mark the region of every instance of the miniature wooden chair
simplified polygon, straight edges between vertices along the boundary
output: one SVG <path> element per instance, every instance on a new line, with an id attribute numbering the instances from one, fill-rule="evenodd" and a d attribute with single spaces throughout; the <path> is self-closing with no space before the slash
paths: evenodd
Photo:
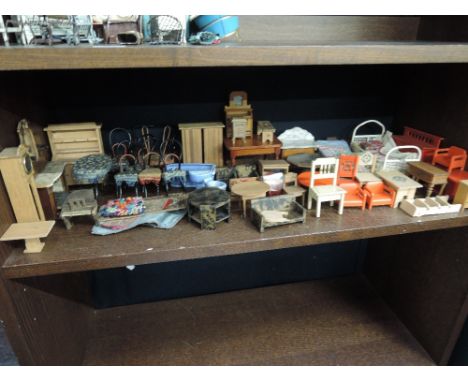
<path id="1" fill-rule="evenodd" d="M 384 205 L 393 206 L 397 192 L 382 182 L 368 182 L 364 187 L 364 191 L 367 196 L 367 204 L 370 211 L 374 206 L 386 206 Z"/>
<path id="2" fill-rule="evenodd" d="M 348 155 L 342 154 L 339 158 L 338 183 L 340 186 L 345 183 L 356 183 L 355 179 L 358 171 L 359 157 L 358 155 Z"/>
<path id="3" fill-rule="evenodd" d="M 347 194 L 346 192 L 344 203 L 344 207 L 359 207 L 363 210 L 365 209 L 366 205 L 367 198 L 367 194 L 361 188 L 359 183 L 349 182 L 340 184 L 340 187 L 346 190 Z"/>
<path id="4" fill-rule="evenodd" d="M 319 158 L 312 162 L 311 169 L 310 185 L 309 188 L 307 209 L 312 209 L 312 199 L 316 200 L 317 204 L 316 211 L 316 217 L 320 217 L 321 203 L 329 201 L 331 206 L 333 206 L 334 201 L 340 201 L 338 214 L 343 214 L 344 201 L 346 190 L 337 186 L 337 178 L 339 162 L 339 159 L 335 158 Z M 331 185 L 315 185 L 315 180 L 325 180 L 325 179 L 333 181 Z"/>
<path id="5" fill-rule="evenodd" d="M 467 154 L 465 150 L 456 146 L 452 146 L 444 149 L 436 149 L 432 161 L 432 165 L 438 165 L 442 166 L 447 169 L 449 174 L 454 170 L 464 170 L 466 164 L 467 158 Z"/>
<path id="6" fill-rule="evenodd" d="M 307 190 L 302 187 L 298 186 L 297 179 L 297 174 L 292 172 L 285 173 L 283 190 L 286 194 L 294 196 L 296 198 L 301 197 L 301 205 L 304 206 L 305 202 L 305 195 L 306 191 Z"/>

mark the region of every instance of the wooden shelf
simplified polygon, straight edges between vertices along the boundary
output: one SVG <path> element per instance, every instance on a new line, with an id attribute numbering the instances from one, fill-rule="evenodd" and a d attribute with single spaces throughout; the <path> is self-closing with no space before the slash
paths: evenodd
<path id="1" fill-rule="evenodd" d="M 279 44 L 251 43 L 241 44 L 227 43 L 216 46 L 89 46 L 71 47 L 67 46 L 41 47 L 35 46 L 0 48 L 0 70 L 30 70 L 75 69 L 136 68 L 208 67 L 233 66 L 273 66 L 296 65 L 337 65 L 360 64 L 412 64 L 435 63 L 468 63 L 468 43 L 387 42 L 361 42 L 363 43 L 323 44 Z"/>
<path id="2" fill-rule="evenodd" d="M 433 361 L 361 276 L 354 276 L 331 280 L 306 282 L 144 304 L 109 309 L 95 312 L 94 332 L 87 345 L 84 364 L 89 365 L 432 365 Z"/>
<path id="3" fill-rule="evenodd" d="M 450 214 L 413 218 L 399 210 L 386 207 L 380 207 L 370 210 L 345 209 L 344 214 L 340 216 L 335 209 L 324 205 L 322 217 L 317 219 L 309 211 L 306 224 L 297 224 L 267 229 L 264 233 L 259 233 L 250 221 L 242 219 L 238 213 L 234 211 L 230 222 L 218 224 L 215 231 L 200 230 L 198 224 L 188 223 L 185 219 L 170 230 L 162 230 L 146 227 L 141 227 L 115 235 L 107 236 L 90 235 L 91 223 L 88 219 L 81 222 L 77 219 L 74 228 L 67 231 L 61 223 L 57 224 L 48 237 L 43 251 L 38 254 L 23 254 L 20 248 L 15 248 L 1 267 L 5 278 L 15 278 L 62 273 L 121 267 L 131 265 L 187 260 L 303 246 L 403 234 L 408 233 L 459 227 L 468 225 L 468 210 L 460 214 Z"/>

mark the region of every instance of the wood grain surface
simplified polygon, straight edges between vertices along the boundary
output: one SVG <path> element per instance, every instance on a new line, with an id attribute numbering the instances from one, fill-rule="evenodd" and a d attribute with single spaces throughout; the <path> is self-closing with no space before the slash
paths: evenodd
<path id="1" fill-rule="evenodd" d="M 88 344 L 84 363 L 90 365 L 428 365 L 433 363 L 425 352 L 382 301 L 360 276 L 332 280 L 307 282 L 159 302 L 128 307 L 113 308 L 96 312 L 93 335 Z"/>
<path id="2" fill-rule="evenodd" d="M 323 65 L 380 64 L 439 63 L 468 63 L 468 44 L 460 43 L 365 43 L 309 45 L 277 45 L 228 43 L 216 46 L 138 46 L 70 47 L 66 46 L 44 47 L 13 47 L 0 49 L 0 70 L 28 70 L 73 69 L 138 68 L 198 67 L 245 66 Z"/>
<path id="3" fill-rule="evenodd" d="M 203 258 L 319 244 L 401 234 L 431 230 L 459 227 L 468 225 L 468 211 L 460 214 L 451 214 L 414 218 L 397 209 L 381 207 L 371 211 L 346 210 L 343 215 L 338 215 L 336 208 L 324 206 L 322 217 L 318 219 L 314 217 L 309 218 L 305 224 L 271 228 L 267 232 L 259 233 L 248 219 L 242 219 L 236 211 L 232 215 L 231 222 L 218 225 L 216 232 L 200 231 L 199 227 L 184 220 L 170 230 L 161 230 L 145 227 L 141 227 L 113 236 L 97 236 L 89 234 L 91 227 L 87 219 L 80 222 L 77 218 L 75 227 L 68 231 L 60 224 L 56 225 L 48 237 L 42 253 L 31 255 L 23 254 L 20 248 L 16 248 L 2 266 L 2 271 L 5 277 L 12 278 L 109 268 L 152 263 Z"/>

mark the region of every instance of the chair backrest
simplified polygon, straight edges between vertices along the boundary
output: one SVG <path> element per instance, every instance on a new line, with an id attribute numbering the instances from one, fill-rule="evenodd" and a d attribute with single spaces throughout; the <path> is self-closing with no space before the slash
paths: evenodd
<path id="1" fill-rule="evenodd" d="M 331 179 L 334 186 L 336 186 L 339 163 L 339 158 L 319 158 L 311 162 L 311 170 L 310 187 L 314 187 L 315 180 L 320 179 Z"/>
<path id="2" fill-rule="evenodd" d="M 379 193 L 383 191 L 384 187 L 384 183 L 382 182 L 368 182 L 364 187 L 365 190 L 367 190 L 372 193 Z"/>
<path id="3" fill-rule="evenodd" d="M 459 155 L 466 156 L 466 151 L 462 148 L 456 146 L 453 146 L 449 147 L 449 152 L 448 150 L 449 155 Z"/>
<path id="4" fill-rule="evenodd" d="M 285 174 L 284 181 L 284 186 L 297 186 L 297 173 L 292 172 L 288 172 Z"/>
<path id="5" fill-rule="evenodd" d="M 339 158 L 339 165 L 338 178 L 349 178 L 354 179 L 357 174 L 358 170 L 359 156 L 357 155 L 348 155 L 342 154 Z"/>

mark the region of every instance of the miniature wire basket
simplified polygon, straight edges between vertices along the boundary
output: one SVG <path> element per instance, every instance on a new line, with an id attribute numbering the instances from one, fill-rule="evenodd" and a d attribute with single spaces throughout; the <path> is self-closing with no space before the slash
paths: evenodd
<path id="1" fill-rule="evenodd" d="M 180 21 L 176 18 L 172 16 L 168 15 L 153 15 L 155 16 L 150 16 L 147 22 L 147 26 L 149 30 L 150 38 L 150 44 L 179 44 L 182 42 L 183 34 L 183 27 Z"/>

